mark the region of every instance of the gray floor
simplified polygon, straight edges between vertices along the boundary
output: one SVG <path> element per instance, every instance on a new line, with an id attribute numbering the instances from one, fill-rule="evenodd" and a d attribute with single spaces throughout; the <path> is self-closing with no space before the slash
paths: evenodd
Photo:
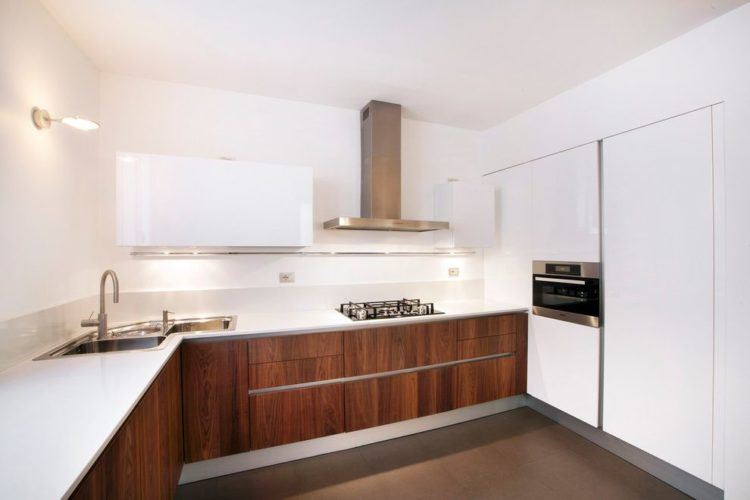
<path id="1" fill-rule="evenodd" d="M 662 499 L 687 497 L 666 484 L 530 409 L 523 408 L 453 426 L 354 449 L 184 485 L 178 491 L 178 499 L 319 498 L 391 499 L 446 498 L 585 499 L 624 499 L 639 498 Z"/>

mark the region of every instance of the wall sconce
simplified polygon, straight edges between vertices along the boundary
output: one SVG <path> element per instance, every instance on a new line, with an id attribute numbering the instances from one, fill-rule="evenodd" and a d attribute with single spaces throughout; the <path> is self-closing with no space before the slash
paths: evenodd
<path id="1" fill-rule="evenodd" d="M 32 110 L 32 120 L 36 129 L 43 129 L 50 128 L 52 122 L 60 122 L 77 129 L 86 131 L 99 129 L 99 123 L 77 116 L 73 117 L 51 118 L 47 110 L 46 110 L 35 107 Z"/>

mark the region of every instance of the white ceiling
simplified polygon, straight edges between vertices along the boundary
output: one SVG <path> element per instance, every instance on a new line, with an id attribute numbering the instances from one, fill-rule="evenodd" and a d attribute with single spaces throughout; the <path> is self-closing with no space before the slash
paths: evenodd
<path id="1" fill-rule="evenodd" d="M 45 6 L 102 71 L 357 109 L 371 99 L 400 102 L 407 117 L 473 129 L 485 129 L 633 58 L 747 1 L 735 0 L 245 0 L 41 0 Z"/>

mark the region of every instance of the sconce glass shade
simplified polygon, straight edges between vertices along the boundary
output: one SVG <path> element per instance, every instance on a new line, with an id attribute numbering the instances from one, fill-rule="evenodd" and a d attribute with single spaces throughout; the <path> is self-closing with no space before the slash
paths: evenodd
<path id="1" fill-rule="evenodd" d="M 86 131 L 98 129 L 99 125 L 98 123 L 88 119 L 76 116 L 74 117 L 51 118 L 47 110 L 46 110 L 35 107 L 32 110 L 32 120 L 36 129 L 43 129 L 50 128 L 52 122 L 60 122 L 77 129 Z"/>
<path id="2" fill-rule="evenodd" d="M 99 124 L 91 120 L 76 116 L 77 117 L 63 117 L 61 120 L 62 123 L 75 128 L 86 131 L 90 130 L 94 130 L 99 128 Z"/>

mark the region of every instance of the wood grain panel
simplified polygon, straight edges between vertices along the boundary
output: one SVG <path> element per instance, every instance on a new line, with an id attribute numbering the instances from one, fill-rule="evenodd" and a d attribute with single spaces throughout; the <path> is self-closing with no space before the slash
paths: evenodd
<path id="1" fill-rule="evenodd" d="M 347 332 L 344 338 L 344 366 L 345 376 L 356 376 L 378 372 L 378 333 L 388 329 L 364 329 Z"/>
<path id="2" fill-rule="evenodd" d="M 418 372 L 418 416 L 424 416 L 451 410 L 456 408 L 456 400 L 457 366 L 448 367 L 435 369 Z"/>
<path id="3" fill-rule="evenodd" d="M 248 394 L 248 356 L 247 341 L 236 340 L 195 343 L 185 343 L 182 348 L 183 392 L 183 404 L 185 432 L 185 458 L 187 463 L 246 451 L 250 449 Z"/>
<path id="4" fill-rule="evenodd" d="M 457 334 L 456 323 L 447 321 L 371 329 L 351 332 L 344 337 L 344 354 L 345 376 L 352 376 L 397 370 L 452 361 L 457 359 Z"/>
<path id="5" fill-rule="evenodd" d="M 515 394 L 515 356 L 506 357 L 467 363 L 458 365 L 457 386 L 457 407 L 468 406 L 510 396 Z"/>
<path id="6" fill-rule="evenodd" d="M 249 353 L 250 363 L 267 363 L 337 355 L 343 354 L 343 340 L 342 332 L 331 332 L 315 334 L 278 336 L 249 340 Z"/>
<path id="7" fill-rule="evenodd" d="M 518 394 L 523 394 L 527 392 L 527 373 L 528 351 L 528 314 L 519 314 L 516 318 L 516 377 L 515 381 L 516 385 L 514 393 Z"/>
<path id="8" fill-rule="evenodd" d="M 484 337 L 488 336 L 505 335 L 515 334 L 515 320 L 517 315 L 513 314 L 505 314 L 507 315 L 487 316 L 467 319 L 458 321 L 458 337 L 460 340 Z"/>
<path id="9" fill-rule="evenodd" d="M 460 359 L 467 359 L 504 353 L 515 351 L 516 335 L 501 335 L 499 336 L 482 337 L 473 339 L 462 340 L 458 342 L 459 348 L 459 355 Z"/>
<path id="10" fill-rule="evenodd" d="M 275 392 L 250 396 L 250 421 L 252 449 L 258 449 L 311 439 L 344 432 L 344 394 L 343 383 L 326 385 L 296 390 Z"/>
<path id="11" fill-rule="evenodd" d="M 76 499 L 172 498 L 176 495 L 177 483 L 183 463 L 182 450 L 182 433 L 180 371 L 180 356 L 178 350 L 168 362 L 89 471 L 70 497 Z"/>
<path id="12" fill-rule="evenodd" d="M 401 375 L 385 377 L 345 383 L 346 431 L 352 431 L 418 417 L 418 373 L 409 373 Z"/>
<path id="13" fill-rule="evenodd" d="M 249 368 L 249 386 L 250 390 L 325 380 L 343 377 L 343 356 L 339 355 L 271 363 L 251 364 Z"/>

